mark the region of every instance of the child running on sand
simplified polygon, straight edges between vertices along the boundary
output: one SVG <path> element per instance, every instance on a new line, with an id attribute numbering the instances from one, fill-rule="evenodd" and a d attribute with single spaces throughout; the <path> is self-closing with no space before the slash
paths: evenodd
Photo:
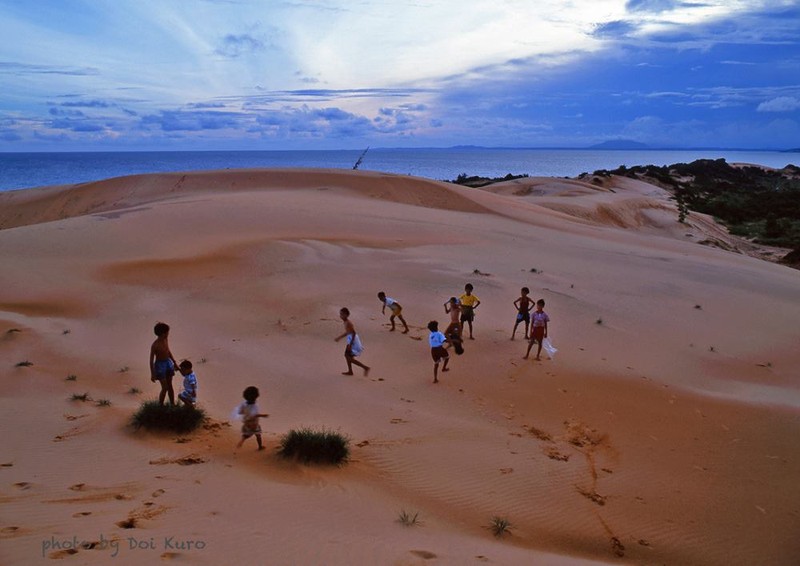
<path id="1" fill-rule="evenodd" d="M 462 331 L 464 322 L 468 323 L 469 331 L 469 339 L 473 341 L 473 330 L 474 312 L 480 304 L 482 302 L 472 293 L 473 289 L 473 285 L 469 283 L 465 285 L 465 293 L 459 297 L 459 301 L 461 308 L 461 314 L 460 319 Z"/>
<path id="2" fill-rule="evenodd" d="M 525 325 L 525 339 L 529 339 L 530 308 L 534 305 L 534 301 L 528 297 L 529 291 L 528 287 L 523 287 L 521 290 L 521 296 L 515 300 L 513 304 L 517 310 L 516 321 L 512 333 L 511 340 L 514 340 L 516 330 L 519 324 L 524 321 Z"/>
<path id="3" fill-rule="evenodd" d="M 391 312 L 390 319 L 391 327 L 390 331 L 395 331 L 395 317 L 397 317 L 403 325 L 405 329 L 404 329 L 403 333 L 409 333 L 409 328 L 402 315 L 402 306 L 392 298 L 387 297 L 383 291 L 378 293 L 378 297 L 382 304 L 382 314 L 385 314 L 385 308 L 389 307 Z"/>
<path id="4" fill-rule="evenodd" d="M 340 310 L 340 317 L 344 324 L 345 332 L 335 338 L 336 342 L 346 337 L 347 343 L 344 354 L 347 363 L 348 371 L 341 374 L 346 375 L 353 375 L 352 366 L 354 364 L 363 368 L 365 377 L 369 374 L 370 368 L 364 364 L 355 359 L 359 355 L 363 352 L 363 347 L 353 324 L 348 318 L 350 314 L 349 309 L 343 307 Z"/>
<path id="5" fill-rule="evenodd" d="M 188 360 L 183 360 L 179 365 L 179 370 L 183 377 L 183 390 L 177 397 L 187 406 L 193 408 L 197 402 L 197 378 L 193 371 L 193 364 Z"/>
<path id="6" fill-rule="evenodd" d="M 434 383 L 438 383 L 438 375 L 439 363 L 443 360 L 442 372 L 450 371 L 447 367 L 449 360 L 449 355 L 446 349 L 448 344 L 445 335 L 438 330 L 438 321 L 430 321 L 427 326 L 430 332 L 429 338 L 429 342 L 431 349 L 431 353 L 434 363 Z"/>
<path id="7" fill-rule="evenodd" d="M 244 401 L 237 407 L 237 414 L 241 415 L 243 422 L 241 429 L 241 438 L 236 448 L 240 448 L 245 440 L 251 436 L 255 436 L 259 451 L 264 449 L 261 435 L 262 431 L 259 422 L 259 418 L 265 418 L 269 416 L 268 414 L 260 414 L 256 401 L 260 394 L 258 388 L 254 386 L 248 386 L 243 393 Z"/>
<path id="8" fill-rule="evenodd" d="M 536 303 L 536 310 L 531 314 L 532 322 L 532 326 L 527 350 L 524 359 L 527 359 L 534 343 L 538 341 L 538 347 L 536 360 L 540 360 L 540 355 L 542 348 L 544 338 L 548 336 L 548 325 L 550 318 L 543 310 L 545 303 L 544 299 L 539 299 Z"/>
<path id="9" fill-rule="evenodd" d="M 177 363 L 169 348 L 168 339 L 170 328 L 168 324 L 159 321 L 154 327 L 154 332 L 157 338 L 151 345 L 149 363 L 152 382 L 159 381 L 161 386 L 161 390 L 159 394 L 159 404 L 164 405 L 165 398 L 168 396 L 171 405 L 175 405 L 174 392 L 172 381 Z"/>

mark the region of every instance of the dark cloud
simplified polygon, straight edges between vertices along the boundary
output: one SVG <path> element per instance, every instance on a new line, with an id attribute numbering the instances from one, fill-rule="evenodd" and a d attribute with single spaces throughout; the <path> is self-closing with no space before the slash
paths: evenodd
<path id="1" fill-rule="evenodd" d="M 621 20 L 618 20 L 595 25 L 591 35 L 603 38 L 618 38 L 627 36 L 638 28 L 629 22 Z"/>
<path id="2" fill-rule="evenodd" d="M 86 101 L 64 102 L 59 105 L 66 107 L 72 107 L 95 108 L 107 108 L 113 105 L 105 101 L 99 100 L 88 100 Z"/>
<path id="3" fill-rule="evenodd" d="M 161 111 L 157 114 L 153 114 L 141 117 L 141 125 L 148 127 L 155 127 L 164 131 L 192 131 L 215 130 L 227 128 L 235 128 L 241 125 L 242 115 L 234 113 L 210 111 L 188 111 L 175 110 L 171 111 Z"/>

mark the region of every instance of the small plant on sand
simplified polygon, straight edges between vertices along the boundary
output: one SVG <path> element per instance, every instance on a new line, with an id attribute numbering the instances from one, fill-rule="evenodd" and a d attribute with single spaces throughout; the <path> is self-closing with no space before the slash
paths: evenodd
<path id="1" fill-rule="evenodd" d="M 141 392 L 141 390 L 135 387 L 131 387 L 128 392 L 128 393 L 133 395 L 142 393 Z"/>
<path id="2" fill-rule="evenodd" d="M 84 402 L 90 400 L 90 397 L 87 391 L 86 393 L 80 394 L 74 394 L 69 398 L 73 401 L 80 401 Z"/>
<path id="3" fill-rule="evenodd" d="M 68 381 L 77 381 L 77 375 L 73 374 L 69 374 L 71 375 L 66 376 L 65 380 Z"/>
<path id="4" fill-rule="evenodd" d="M 62 331 L 62 335 L 66 335 L 71 333 L 71 330 L 69 329 L 65 329 Z"/>
<path id="5" fill-rule="evenodd" d="M 603 324 L 603 320 L 602 318 L 598 318 L 596 321 L 597 326 L 598 325 L 602 325 Z"/>
<path id="6" fill-rule="evenodd" d="M 326 430 L 315 430 L 308 428 L 297 430 L 291 430 L 281 438 L 278 453 L 285 458 L 296 459 L 303 463 L 340 465 L 346 462 L 349 456 L 349 438 L 339 433 Z"/>
<path id="7" fill-rule="evenodd" d="M 694 309 L 698 310 L 702 310 L 702 306 L 700 304 L 696 304 L 694 307 Z"/>
<path id="8" fill-rule="evenodd" d="M 121 373 L 125 373 L 129 371 L 129 367 L 127 366 L 123 366 L 118 370 L 120 374 Z"/>
<path id="9" fill-rule="evenodd" d="M 97 407 L 106 407 L 111 405 L 111 401 L 107 399 L 101 399 L 96 402 Z"/>
<path id="10" fill-rule="evenodd" d="M 413 526 L 421 524 L 421 521 L 419 521 L 419 513 L 417 512 L 412 513 L 405 510 L 401 510 L 398 516 L 398 522 L 407 527 Z"/>
<path id="11" fill-rule="evenodd" d="M 510 535 L 510 529 L 512 525 L 508 519 L 496 516 L 493 516 L 490 522 L 489 529 L 493 532 L 494 536 L 500 538 L 508 534 Z"/>
<path id="12" fill-rule="evenodd" d="M 16 364 L 15 367 L 28 367 L 33 366 L 33 363 L 27 360 L 23 360 L 25 361 L 21 361 Z"/>
<path id="13" fill-rule="evenodd" d="M 171 405 L 161 405 L 156 401 L 151 400 L 143 402 L 137 412 L 132 416 L 131 423 L 136 429 L 143 427 L 149 430 L 159 430 L 180 433 L 191 432 L 200 426 L 205 418 L 204 410 L 183 405 L 179 406 Z"/>

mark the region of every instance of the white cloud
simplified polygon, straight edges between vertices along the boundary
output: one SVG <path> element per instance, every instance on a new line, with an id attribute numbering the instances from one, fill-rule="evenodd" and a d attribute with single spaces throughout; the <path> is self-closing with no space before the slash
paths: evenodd
<path id="1" fill-rule="evenodd" d="M 760 103 L 757 109 L 758 112 L 791 112 L 800 109 L 800 99 L 793 97 L 782 96 Z"/>

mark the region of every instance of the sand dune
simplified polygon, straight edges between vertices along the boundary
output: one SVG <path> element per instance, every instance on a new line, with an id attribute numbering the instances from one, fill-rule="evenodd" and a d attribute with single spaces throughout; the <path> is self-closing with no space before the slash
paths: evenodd
<path id="1" fill-rule="evenodd" d="M 0 467 L 0 557 L 10 565 L 65 559 L 90 564 L 146 562 L 276 564 L 793 564 L 800 555 L 800 492 L 796 479 L 800 470 L 800 385 L 796 382 L 800 272 L 753 257 L 766 252 L 730 236 L 710 218 L 693 214 L 681 225 L 669 195 L 656 187 L 613 177 L 600 186 L 566 179 L 524 179 L 479 190 L 379 173 L 317 170 L 239 170 L 135 176 L 69 187 L 54 187 L 0 194 L 0 417 L 5 432 Z M 211 419 L 199 433 L 163 436 L 130 429 L 126 422 L 142 400 L 157 396 L 146 366 L 154 322 L 170 323 L 172 352 L 195 361 L 200 403 Z M 447 320 L 442 304 L 469 281 L 480 299 L 473 340 L 434 386 L 425 326 L 430 319 Z M 325 426 L 351 437 L 352 461 L 338 470 L 308 467 L 279 460 L 273 451 L 282 433 L 303 426 Z M 512 304 L 523 284 L 548 302 L 556 359 L 524 360 L 525 340 L 509 341 L 515 314 Z M 267 451 L 256 453 L 254 443 L 235 451 L 239 428 L 229 415 L 248 384 L 260 387 Z M 362 360 L 373 368 L 369 376 L 344 377 L 339 307 L 348 306 L 366 348 Z M 382 289 L 402 303 L 411 333 L 390 332 L 376 295 Z M 496 539 L 488 527 L 493 516 L 510 520 L 510 535 Z M 417 513 L 421 523 L 407 528 L 397 521 L 402 510 Z"/>

